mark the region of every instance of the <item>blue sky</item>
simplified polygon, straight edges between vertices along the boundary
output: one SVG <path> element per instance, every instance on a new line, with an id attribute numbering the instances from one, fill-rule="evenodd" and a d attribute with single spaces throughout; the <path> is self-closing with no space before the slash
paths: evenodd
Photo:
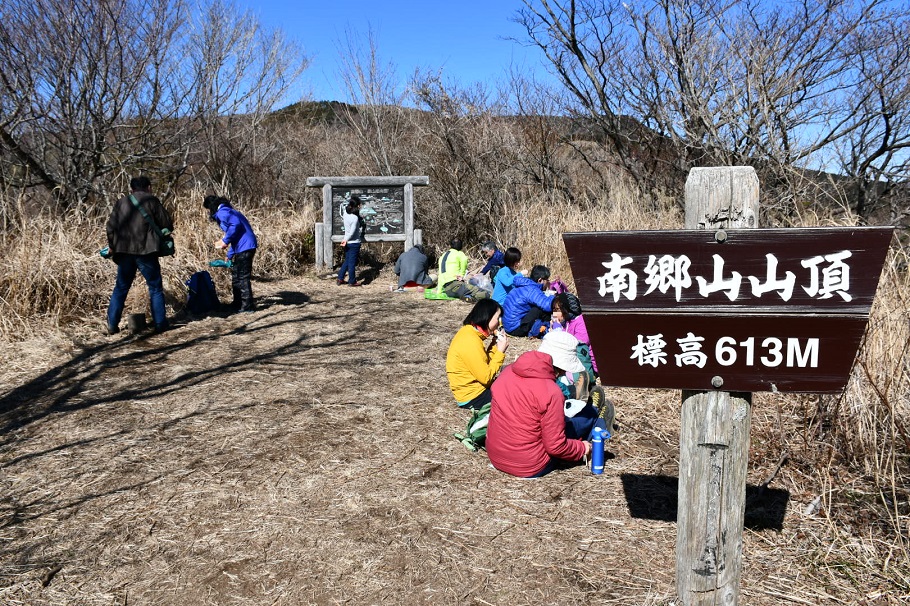
<path id="1" fill-rule="evenodd" d="M 240 7 L 250 9 L 267 27 L 278 27 L 301 44 L 312 63 L 303 76 L 301 94 L 311 94 L 314 100 L 349 100 L 337 79 L 339 56 L 338 45 L 344 43 L 346 31 L 353 31 L 365 40 L 370 29 L 374 33 L 381 62 L 394 64 L 402 83 L 419 67 L 442 71 L 444 77 L 466 84 L 477 82 L 493 83 L 504 78 L 511 66 L 543 75 L 539 51 L 505 38 L 524 39 L 522 28 L 511 20 L 523 5 L 521 0 L 463 0 L 450 2 L 394 0 L 235 0 Z"/>

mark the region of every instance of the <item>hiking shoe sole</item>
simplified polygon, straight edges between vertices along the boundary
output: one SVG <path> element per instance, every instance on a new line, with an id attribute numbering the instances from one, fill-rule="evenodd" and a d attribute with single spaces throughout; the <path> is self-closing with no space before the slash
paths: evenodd
<path id="1" fill-rule="evenodd" d="M 590 389 L 589 378 L 587 372 L 582 372 L 577 374 L 575 381 L 575 399 L 587 401 L 590 394 L 589 387 Z"/>
<path id="2" fill-rule="evenodd" d="M 599 387 L 596 389 L 599 390 L 602 397 L 602 404 L 598 408 L 599 413 L 598 414 L 599 418 L 603 419 L 609 436 L 607 437 L 612 437 L 614 431 L 615 411 L 615 407 L 614 403 L 603 395 L 603 389 Z"/>

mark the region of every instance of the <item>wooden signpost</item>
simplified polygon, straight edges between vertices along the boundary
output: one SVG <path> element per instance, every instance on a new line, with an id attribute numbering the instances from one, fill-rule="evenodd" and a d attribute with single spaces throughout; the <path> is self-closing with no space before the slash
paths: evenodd
<path id="1" fill-rule="evenodd" d="M 686 231 L 567 233 L 563 237 L 604 385 L 684 389 L 681 416 L 677 552 L 677 591 L 684 605 L 738 604 L 752 391 L 837 392 L 845 386 L 865 327 L 892 232 L 891 228 L 860 228 L 752 230 L 758 218 L 758 178 L 751 167 L 693 168 L 686 183 Z"/>
<path id="2" fill-rule="evenodd" d="M 724 391 L 838 392 L 843 388 L 866 324 L 886 250 L 891 238 L 891 228 L 835 228 L 827 229 L 792 229 L 585 233 L 564 235 L 570 259 L 589 259 L 572 267 L 588 328 L 596 334 L 609 335 L 609 348 L 597 356 L 607 360 L 612 385 L 713 390 L 715 377 L 721 377 Z M 591 264 L 592 255 L 602 262 Z"/>
<path id="3" fill-rule="evenodd" d="M 427 186 L 430 179 L 426 176 L 348 176 L 342 177 L 311 177 L 307 179 L 306 187 L 323 187 L 323 221 L 315 225 L 316 267 L 332 267 L 332 242 L 342 242 L 344 235 L 340 209 L 356 194 L 362 201 L 361 214 L 366 224 L 365 241 L 404 241 L 406 251 L 414 245 L 421 243 L 421 232 L 414 228 L 414 213 L 413 190 L 414 186 Z"/>

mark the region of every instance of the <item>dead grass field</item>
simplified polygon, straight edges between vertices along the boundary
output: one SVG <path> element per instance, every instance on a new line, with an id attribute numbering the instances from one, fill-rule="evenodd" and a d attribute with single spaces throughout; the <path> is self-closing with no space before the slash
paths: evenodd
<path id="1" fill-rule="evenodd" d="M 456 408 L 443 373 L 446 347 L 469 308 L 464 303 L 424 301 L 417 293 L 388 293 L 389 275 L 357 290 L 312 276 L 253 285 L 262 305 L 256 313 L 185 321 L 163 335 L 102 337 L 97 323 L 68 338 L 33 340 L 8 347 L 0 358 L 0 603 L 40 605 L 499 604 L 674 604 L 675 526 L 679 391 L 612 390 L 621 430 L 608 445 L 607 473 L 597 478 L 580 466 L 531 481 L 511 478 L 491 468 L 484 454 L 470 453 L 450 435 L 464 426 L 466 414 Z M 809 506 L 819 495 L 810 460 L 799 458 L 800 424 L 783 395 L 757 394 L 753 405 L 752 443 L 741 593 L 743 604 L 900 604 L 909 592 L 871 570 L 855 569 L 856 554 L 837 551 L 825 509 Z M 516 339 L 506 362 L 535 344 Z M 850 544 L 850 537 L 838 536 L 836 545 Z"/>

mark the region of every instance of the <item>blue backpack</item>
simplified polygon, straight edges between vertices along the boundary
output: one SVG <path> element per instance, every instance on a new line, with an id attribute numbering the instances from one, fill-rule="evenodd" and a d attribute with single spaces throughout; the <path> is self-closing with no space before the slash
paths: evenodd
<path id="1" fill-rule="evenodd" d="M 196 315 L 202 315 L 217 308 L 220 304 L 212 277 L 208 271 L 200 271 L 193 274 L 185 283 L 188 289 L 187 303 L 186 307 L 189 313 Z"/>

